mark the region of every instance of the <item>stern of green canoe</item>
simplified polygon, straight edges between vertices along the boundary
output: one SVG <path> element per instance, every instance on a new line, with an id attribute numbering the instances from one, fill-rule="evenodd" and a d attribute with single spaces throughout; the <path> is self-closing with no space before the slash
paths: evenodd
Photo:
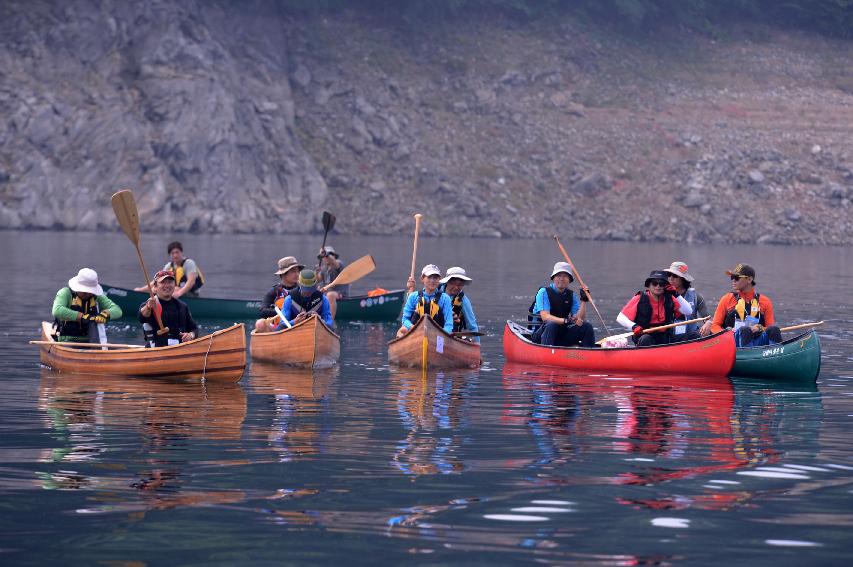
<path id="1" fill-rule="evenodd" d="M 759 347 L 738 348 L 736 352 L 736 359 L 731 375 L 735 376 L 779 380 L 815 381 L 819 373 L 821 364 L 821 350 L 819 338 L 815 330 L 808 332 L 778 344 Z"/>

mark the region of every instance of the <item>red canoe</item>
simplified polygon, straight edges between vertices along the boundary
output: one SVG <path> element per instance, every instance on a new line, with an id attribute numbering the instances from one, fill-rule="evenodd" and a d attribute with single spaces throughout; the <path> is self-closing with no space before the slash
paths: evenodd
<path id="1" fill-rule="evenodd" d="M 727 376 L 734 363 L 736 349 L 730 330 L 693 341 L 649 347 L 605 348 L 557 347 L 539 345 L 530 341 L 525 327 L 512 321 L 507 321 L 504 334 L 504 353 L 507 361 L 564 368 L 580 371 L 598 371 L 716 376 Z"/>

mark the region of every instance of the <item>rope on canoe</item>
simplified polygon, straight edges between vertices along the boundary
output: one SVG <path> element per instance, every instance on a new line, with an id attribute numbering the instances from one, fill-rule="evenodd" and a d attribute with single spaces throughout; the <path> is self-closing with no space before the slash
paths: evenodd
<path id="1" fill-rule="evenodd" d="M 203 365 L 203 372 L 201 380 L 204 384 L 206 377 L 206 368 L 208 356 L 212 345 L 213 333 L 209 337 L 209 343 L 207 351 L 205 354 Z"/>

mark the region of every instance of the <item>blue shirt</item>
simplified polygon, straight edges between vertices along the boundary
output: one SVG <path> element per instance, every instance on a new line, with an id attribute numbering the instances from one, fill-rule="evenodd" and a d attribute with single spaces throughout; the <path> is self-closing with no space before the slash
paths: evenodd
<path id="1" fill-rule="evenodd" d="M 323 295 L 321 304 L 317 312 L 325 324 L 330 327 L 334 327 L 334 321 L 331 315 L 330 305 L 325 295 Z M 299 311 L 293 304 L 291 295 L 288 295 L 285 299 L 283 305 L 282 312 L 289 322 L 293 325 L 293 319 L 298 315 Z M 281 322 L 276 328 L 277 331 L 286 326 L 284 322 Z M 297 290 L 295 293 L 299 293 Z"/>
<path id="2" fill-rule="evenodd" d="M 463 295 L 461 309 L 466 325 L 466 330 L 477 332 L 479 329 L 472 305 L 467 295 Z M 471 337 L 475 342 L 479 343 L 480 341 L 479 337 Z M 451 310 L 452 308 L 452 298 L 451 300 Z"/>
<path id="3" fill-rule="evenodd" d="M 540 288 L 536 296 L 534 309 L 534 313 L 538 315 L 543 309 L 550 313 L 551 309 L 549 298 L 545 288 Z M 573 301 L 571 311 L 572 317 L 580 310 L 580 302 L 577 293 L 573 293 Z M 553 283 L 549 286 L 556 292 L 557 290 Z"/>
<path id="4" fill-rule="evenodd" d="M 449 334 L 453 332 L 453 318 L 451 301 L 448 295 L 437 291 L 433 295 L 428 295 L 424 290 L 423 295 L 426 302 L 431 301 L 434 296 L 440 293 L 440 298 L 438 302 L 439 308 L 444 318 L 443 330 Z M 410 329 L 413 325 L 411 318 L 417 307 L 419 297 L 419 293 L 410 293 L 403 309 L 402 324 L 406 329 Z"/>

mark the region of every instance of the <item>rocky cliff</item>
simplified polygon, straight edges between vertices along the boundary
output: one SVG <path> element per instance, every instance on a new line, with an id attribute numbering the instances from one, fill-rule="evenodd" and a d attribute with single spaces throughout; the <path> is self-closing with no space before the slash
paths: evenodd
<path id="1" fill-rule="evenodd" d="M 391 234 L 411 230 L 413 211 L 424 212 L 426 234 L 493 236 L 543 236 L 557 232 L 569 238 L 845 244 L 853 241 L 850 202 L 853 197 L 853 85 L 850 43 L 753 27 L 734 30 L 717 40 L 677 31 L 671 37 L 627 38 L 573 20 L 523 23 L 499 19 L 405 28 L 358 13 L 299 18 L 274 2 L 77 0 L 64 3 L 8 0 L 0 5 L 0 110 L 6 125 L 0 131 L 0 228 L 114 229 L 108 196 L 121 187 L 135 188 L 144 227 L 151 230 L 241 232 L 303 232 L 317 229 L 323 208 L 336 213 L 338 232 Z"/>

